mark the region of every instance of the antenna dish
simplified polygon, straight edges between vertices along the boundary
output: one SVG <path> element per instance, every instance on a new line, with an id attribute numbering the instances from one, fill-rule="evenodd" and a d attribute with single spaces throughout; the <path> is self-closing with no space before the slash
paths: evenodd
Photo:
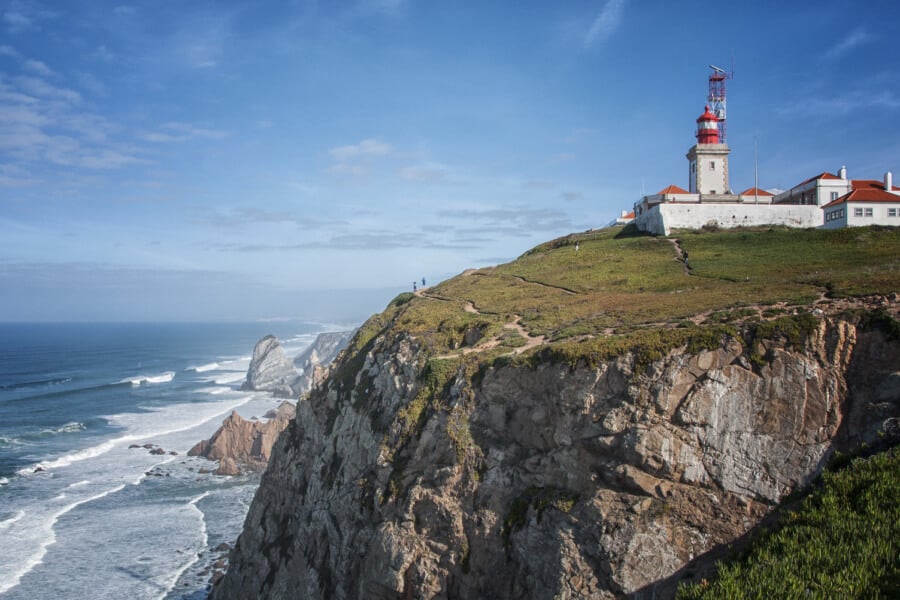
<path id="1" fill-rule="evenodd" d="M 726 72 L 725 70 L 714 65 L 710 64 L 709 67 L 716 71 L 720 73 L 725 74 Z"/>

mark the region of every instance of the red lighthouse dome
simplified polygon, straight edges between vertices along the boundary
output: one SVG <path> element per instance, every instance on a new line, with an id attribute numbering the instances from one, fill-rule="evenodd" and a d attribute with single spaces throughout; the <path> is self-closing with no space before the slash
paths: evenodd
<path id="1" fill-rule="evenodd" d="M 698 127 L 696 137 L 699 144 L 719 144 L 719 132 L 718 125 L 719 119 L 715 114 L 711 112 L 709 106 L 706 106 L 704 112 L 697 120 Z"/>

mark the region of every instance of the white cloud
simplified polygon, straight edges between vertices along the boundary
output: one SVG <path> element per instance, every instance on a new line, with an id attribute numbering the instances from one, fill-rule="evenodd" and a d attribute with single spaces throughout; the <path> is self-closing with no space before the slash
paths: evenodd
<path id="1" fill-rule="evenodd" d="M 846 54 L 856 47 L 874 40 L 876 37 L 870 34 L 860 27 L 849 33 L 846 37 L 833 47 L 825 54 L 825 58 L 830 59 L 836 59 Z"/>
<path id="2" fill-rule="evenodd" d="M 863 111 L 871 109 L 884 109 L 893 110 L 900 109 L 900 96 L 891 90 L 884 90 L 876 92 L 853 91 L 827 98 L 811 98 L 804 101 L 801 111 L 798 111 L 796 106 L 781 107 L 777 113 L 784 116 L 793 116 L 798 115 L 827 118 L 832 118 L 845 116 L 857 111 Z"/>
<path id="3" fill-rule="evenodd" d="M 338 162 L 328 168 L 331 173 L 356 177 L 368 175 L 370 171 L 370 166 L 373 160 L 384 157 L 392 153 L 392 147 L 388 144 L 375 139 L 367 139 L 356 144 L 337 147 L 328 150 L 330 156 Z"/>
<path id="4" fill-rule="evenodd" d="M 594 20 L 584 39 L 583 45 L 584 49 L 589 49 L 596 43 L 605 41 L 617 30 L 621 23 L 624 15 L 624 11 L 627 0 L 608 0 Z"/>
<path id="5" fill-rule="evenodd" d="M 7 6 L 3 13 L 3 21 L 6 25 L 7 30 L 11 33 L 18 33 L 30 30 L 39 30 L 41 21 L 55 18 L 59 15 L 52 11 L 45 9 L 37 2 L 22 0 L 12 0 Z"/>
<path id="6" fill-rule="evenodd" d="M 363 158 L 384 156 L 389 154 L 392 150 L 391 146 L 376 139 L 366 139 L 357 144 L 337 147 L 329 150 L 329 154 L 338 161 L 348 161 Z"/>
<path id="7" fill-rule="evenodd" d="M 77 104 L 81 101 L 81 97 L 79 93 L 69 89 L 53 85 L 42 79 L 35 77 L 26 76 L 16 77 L 16 83 L 23 91 L 31 95 L 42 98 L 60 100 L 73 104 Z"/>
<path id="8" fill-rule="evenodd" d="M 176 122 L 171 122 L 165 124 L 160 127 L 161 131 L 156 131 L 144 132 L 138 135 L 143 140 L 155 143 L 161 143 L 180 142 L 198 139 L 206 139 L 217 140 L 225 138 L 228 134 L 223 131 L 198 127 L 189 124 Z"/>
<path id="9" fill-rule="evenodd" d="M 121 129 L 107 118 L 82 109 L 80 94 L 68 88 L 52 84 L 40 78 L 31 76 L 19 76 L 0 83 L 0 161 L 24 169 L 34 164 L 80 167 L 93 170 L 116 168 L 143 161 L 131 144 L 113 138 Z M 24 178 L 7 173 L 4 178 L 5 186 Z"/>
<path id="10" fill-rule="evenodd" d="M 24 68 L 37 74 L 46 77 L 53 76 L 54 72 L 44 63 L 42 61 L 30 59 L 26 59 L 23 63 Z"/>

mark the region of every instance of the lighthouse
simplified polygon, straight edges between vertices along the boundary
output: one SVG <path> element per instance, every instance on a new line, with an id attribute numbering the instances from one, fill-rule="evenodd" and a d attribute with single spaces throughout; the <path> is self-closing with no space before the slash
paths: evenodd
<path id="1" fill-rule="evenodd" d="M 689 192 L 699 194 L 702 202 L 704 195 L 720 195 L 731 194 L 728 182 L 728 155 L 730 151 L 727 145 L 720 142 L 720 118 L 706 106 L 703 113 L 696 120 L 697 126 L 696 135 L 697 143 L 688 151 L 687 156 L 689 163 Z"/>
<path id="2" fill-rule="evenodd" d="M 698 144 L 719 144 L 719 131 L 718 126 L 719 118 L 711 112 L 709 106 L 706 106 L 703 114 L 697 120 L 697 131 L 696 135 Z"/>

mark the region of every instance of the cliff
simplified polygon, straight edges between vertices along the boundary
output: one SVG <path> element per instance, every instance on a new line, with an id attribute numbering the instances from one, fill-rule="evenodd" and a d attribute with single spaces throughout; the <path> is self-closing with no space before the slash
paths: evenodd
<path id="1" fill-rule="evenodd" d="M 678 580 L 704 568 L 717 551 L 755 526 L 785 495 L 812 480 L 832 451 L 876 439 L 886 419 L 900 415 L 900 331 L 897 294 L 896 255 L 882 268 L 853 272 L 838 260 L 812 272 L 807 253 L 792 251 L 776 266 L 748 259 L 717 276 L 717 256 L 736 242 L 749 257 L 755 245 L 793 247 L 798 234 L 718 234 L 677 241 L 592 234 L 550 243 L 508 265 L 464 274 L 417 296 L 403 295 L 360 329 L 328 378 L 297 406 L 297 415 L 277 442 L 224 577 L 211 598 L 598 598 L 671 596 Z M 860 253 L 896 251 L 900 235 L 889 231 L 876 247 L 866 232 L 832 250 L 845 261 L 857 261 Z M 690 248 L 691 269 L 677 258 Z"/>
<path id="2" fill-rule="evenodd" d="M 294 391 L 299 395 L 309 392 L 312 388 L 323 381 L 331 364 L 341 351 L 345 348 L 353 333 L 351 330 L 341 332 L 326 332 L 319 334 L 314 342 L 303 352 L 294 359 L 294 366 L 299 368 L 301 373 L 292 386 Z"/>

